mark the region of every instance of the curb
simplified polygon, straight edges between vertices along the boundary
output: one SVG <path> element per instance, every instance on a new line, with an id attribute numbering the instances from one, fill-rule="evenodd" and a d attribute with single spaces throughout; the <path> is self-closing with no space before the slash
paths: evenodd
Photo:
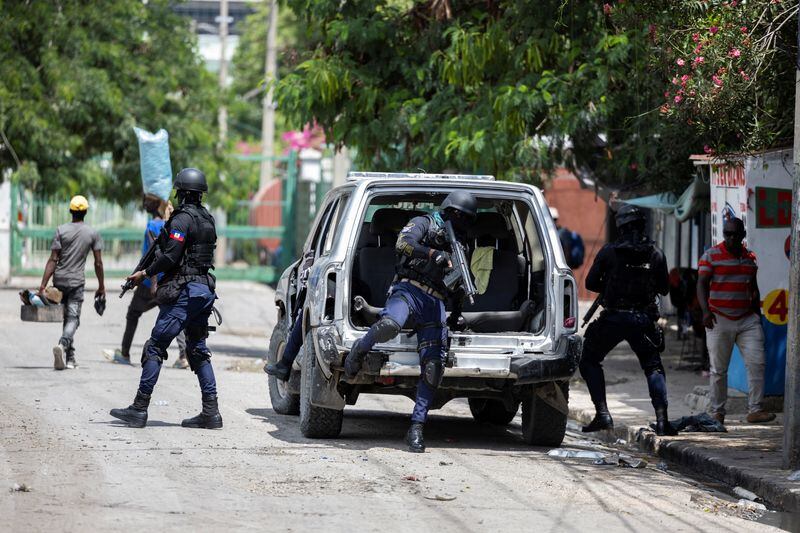
<path id="1" fill-rule="evenodd" d="M 785 480 L 786 472 L 781 470 L 782 479 L 778 480 L 765 476 L 763 470 L 750 469 L 745 466 L 733 466 L 711 452 L 694 444 L 679 440 L 675 437 L 669 438 L 658 437 L 648 426 L 628 426 L 615 422 L 615 429 L 591 433 L 592 437 L 612 444 L 618 439 L 625 439 L 629 446 L 635 446 L 642 450 L 722 482 L 732 487 L 740 486 L 755 493 L 767 503 L 780 510 L 791 512 L 800 512 L 800 485 Z M 575 408 L 569 408 L 569 417 L 583 424 L 589 423 L 594 417 L 594 411 Z"/>

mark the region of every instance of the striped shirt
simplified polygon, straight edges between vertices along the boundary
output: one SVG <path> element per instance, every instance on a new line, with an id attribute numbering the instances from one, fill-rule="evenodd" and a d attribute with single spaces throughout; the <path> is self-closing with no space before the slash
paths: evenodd
<path id="1" fill-rule="evenodd" d="M 757 270 L 756 255 L 744 247 L 740 258 L 730 253 L 723 242 L 706 250 L 699 262 L 698 275 L 711 275 L 709 299 L 708 304 L 711 311 L 728 319 L 737 320 L 749 315 L 752 311 L 754 294 L 757 289 L 754 282 Z"/>

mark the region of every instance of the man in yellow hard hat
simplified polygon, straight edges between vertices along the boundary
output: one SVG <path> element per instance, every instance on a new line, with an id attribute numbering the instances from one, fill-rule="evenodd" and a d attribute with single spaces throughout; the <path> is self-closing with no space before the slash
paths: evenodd
<path id="1" fill-rule="evenodd" d="M 72 222 L 60 225 L 55 232 L 51 247 L 51 255 L 47 262 L 39 291 L 44 292 L 51 277 L 53 278 L 53 285 L 62 292 L 62 304 L 64 308 L 63 331 L 57 345 L 53 348 L 54 369 L 76 368 L 73 340 L 79 324 L 82 303 L 84 299 L 85 265 L 89 251 L 94 253 L 94 266 L 99 286 L 94 296 L 104 298 L 105 294 L 103 265 L 101 256 L 102 240 L 97 231 L 83 222 L 89 207 L 87 199 L 83 196 L 77 195 L 70 200 L 69 208 L 72 218 Z"/>

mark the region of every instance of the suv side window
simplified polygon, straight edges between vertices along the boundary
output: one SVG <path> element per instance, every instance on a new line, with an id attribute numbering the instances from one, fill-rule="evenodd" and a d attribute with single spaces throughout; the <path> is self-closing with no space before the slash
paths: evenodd
<path id="1" fill-rule="evenodd" d="M 310 232 L 307 240 L 305 244 L 304 252 L 307 250 L 318 250 L 318 246 L 319 238 L 325 228 L 326 222 L 330 215 L 332 209 L 336 204 L 335 200 L 322 207 L 316 220 L 316 225 L 313 230 L 313 232 Z"/>
<path id="2" fill-rule="evenodd" d="M 346 210 L 350 194 L 346 193 L 339 198 L 325 230 L 325 234 L 322 241 L 323 245 L 320 254 L 325 255 L 330 252 L 337 237 L 341 232 L 341 220 Z"/>

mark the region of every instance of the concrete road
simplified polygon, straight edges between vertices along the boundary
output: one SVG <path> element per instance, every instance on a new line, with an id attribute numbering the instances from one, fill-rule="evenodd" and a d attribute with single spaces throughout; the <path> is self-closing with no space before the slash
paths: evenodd
<path id="1" fill-rule="evenodd" d="M 453 402 L 432 416 L 426 436 L 430 453 L 413 456 L 401 444 L 412 403 L 405 398 L 362 396 L 355 408 L 347 407 L 341 438 L 330 440 L 307 440 L 300 434 L 297 417 L 277 415 L 270 409 L 261 360 L 274 319 L 271 290 L 257 285 L 222 283 L 219 290 L 227 322 L 209 341 L 217 374 L 225 428 L 218 431 L 181 429 L 180 420 L 197 413 L 200 393 L 193 373 L 170 368 L 175 352 L 166 364 L 153 397 L 148 428 L 128 429 L 107 414 L 110 408 L 129 405 L 137 387 L 139 369 L 109 364 L 101 351 L 116 346 L 122 334 L 126 302 L 111 295 L 105 316 L 101 318 L 86 304 L 76 341 L 78 370 L 53 371 L 51 349 L 60 334 L 59 324 L 20 323 L 18 298 L 12 289 L 0 292 L 0 531 L 135 531 L 164 529 L 187 531 L 574 531 L 753 531 L 771 528 L 742 518 L 743 513 L 723 495 L 675 473 L 649 468 L 635 469 L 593 466 L 590 461 L 547 457 L 548 449 L 530 448 L 521 442 L 519 417 L 506 429 L 473 423 L 465 402 Z M 139 353 L 155 318 L 155 311 L 142 319 L 133 350 Z M 591 446 L 577 435 L 570 436 L 564 445 Z M 15 484 L 31 490 L 11 490 Z"/>

